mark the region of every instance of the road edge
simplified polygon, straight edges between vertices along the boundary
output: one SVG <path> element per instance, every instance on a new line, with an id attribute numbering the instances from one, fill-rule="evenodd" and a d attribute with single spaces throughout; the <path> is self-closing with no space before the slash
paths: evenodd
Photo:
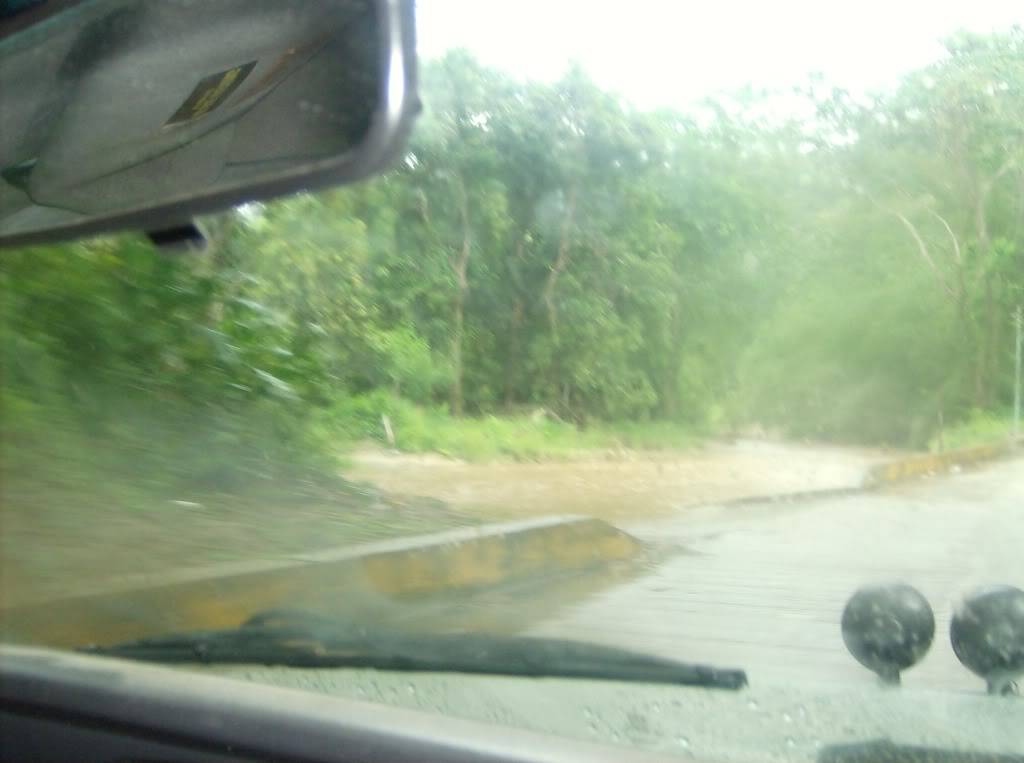
<path id="1" fill-rule="evenodd" d="M 408 609 L 410 600 L 459 592 L 486 590 L 512 583 L 547 579 L 563 574 L 628 562 L 639 556 L 644 546 L 638 539 L 604 521 L 583 516 L 560 516 L 468 528 L 310 553 L 265 562 L 218 565 L 130 581 L 99 592 L 0 610 L 5 639 L 57 647 L 72 647 L 115 642 L 176 631 L 237 627 L 257 612 L 285 608 L 342 614 L 353 621 L 370 620 L 389 612 Z"/>
<path id="2" fill-rule="evenodd" d="M 873 466 L 867 470 L 864 479 L 864 488 L 874 488 L 929 476 L 948 473 L 957 469 L 1000 459 L 1012 453 L 1014 449 L 1010 442 L 1000 442 L 938 453 L 921 454 Z"/>

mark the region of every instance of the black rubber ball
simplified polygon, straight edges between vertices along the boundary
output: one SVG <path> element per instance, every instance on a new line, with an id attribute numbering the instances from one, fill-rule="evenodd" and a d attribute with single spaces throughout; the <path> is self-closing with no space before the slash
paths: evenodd
<path id="1" fill-rule="evenodd" d="M 888 682 L 899 682 L 899 673 L 917 663 L 927 652 L 934 638 L 935 628 L 934 614 L 926 598 L 918 590 L 908 585 L 898 583 L 864 587 L 855 592 L 845 607 L 841 624 L 844 643 L 854 658 Z"/>
<path id="2" fill-rule="evenodd" d="M 964 666 L 987 681 L 991 693 L 1006 693 L 1015 690 L 1014 681 L 1024 673 L 1024 591 L 1010 586 L 993 586 L 977 590 L 967 596 L 955 610 L 950 629 L 950 636 L 954 652 Z"/>

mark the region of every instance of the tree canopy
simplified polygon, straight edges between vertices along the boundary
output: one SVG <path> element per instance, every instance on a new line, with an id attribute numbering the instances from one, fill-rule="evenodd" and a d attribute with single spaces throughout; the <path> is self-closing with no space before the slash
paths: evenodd
<path id="1" fill-rule="evenodd" d="M 362 417 L 370 421 L 394 398 L 464 416 L 539 408 L 583 428 L 594 422 L 665 420 L 709 432 L 756 427 L 835 441 L 921 445 L 941 426 L 977 410 L 1002 411 L 1012 398 L 1012 309 L 1024 300 L 1024 30 L 953 37 L 940 61 L 908 75 L 894 91 L 857 98 L 814 77 L 788 93 L 738 93 L 709 101 L 701 114 L 638 111 L 573 67 L 553 83 L 520 81 L 458 50 L 423 66 L 423 112 L 404 160 L 386 176 L 358 186 L 249 206 L 206 221 L 211 241 L 207 255 L 174 258 L 154 252 L 137 236 L 124 236 L 2 254 L 4 387 L 6 437 L 39 437 L 32 424 L 50 410 L 72 410 L 85 432 L 123 428 L 124 419 L 162 421 L 167 432 L 186 430 L 232 446 L 230 464 L 206 459 L 210 479 L 267 471 L 272 463 L 306 463 Z M 796 99 L 806 106 L 799 118 L 779 105 Z"/>

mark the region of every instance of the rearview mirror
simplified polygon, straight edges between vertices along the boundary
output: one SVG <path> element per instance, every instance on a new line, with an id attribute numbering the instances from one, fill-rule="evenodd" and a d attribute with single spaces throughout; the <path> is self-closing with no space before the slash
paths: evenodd
<path id="1" fill-rule="evenodd" d="M 381 169 L 401 151 L 417 106 L 412 0 L 159 0 L 90 0 L 21 0 L 0 5 L 0 245 L 39 243 L 124 228 L 140 228 L 155 234 L 187 227 L 192 216 L 300 190 L 353 181 Z"/>

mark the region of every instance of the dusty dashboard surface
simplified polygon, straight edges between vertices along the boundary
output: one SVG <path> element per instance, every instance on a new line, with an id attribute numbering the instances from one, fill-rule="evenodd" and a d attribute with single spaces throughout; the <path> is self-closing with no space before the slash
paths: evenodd
<path id="1" fill-rule="evenodd" d="M 701 759 L 727 761 L 815 761 L 851 745 L 890 743 L 898 748 L 925 748 L 974 755 L 1010 756 L 1006 760 L 1024 760 L 1024 702 L 1017 698 L 965 693 L 871 687 L 846 690 L 835 686 L 756 686 L 737 692 L 604 682 L 437 675 L 416 675 L 363 671 L 300 670 L 255 667 L 210 670 L 217 674 L 276 686 L 302 688 L 323 693 L 606 744 Z M 863 748 L 867 754 L 882 748 Z"/>

